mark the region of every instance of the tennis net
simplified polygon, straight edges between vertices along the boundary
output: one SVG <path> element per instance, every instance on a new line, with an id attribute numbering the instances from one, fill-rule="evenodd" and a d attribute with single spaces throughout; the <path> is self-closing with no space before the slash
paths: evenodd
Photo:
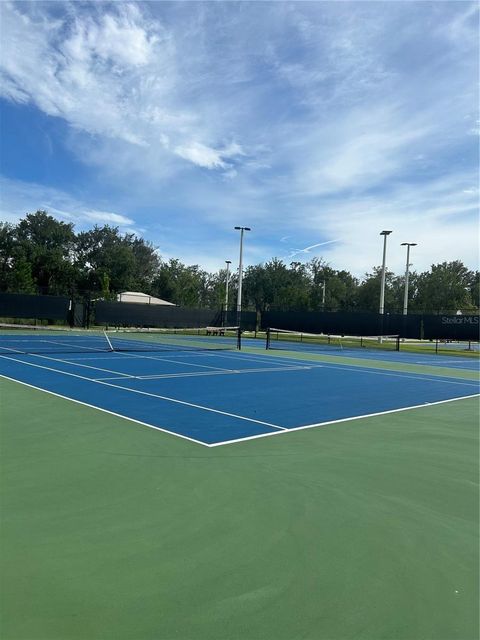
<path id="1" fill-rule="evenodd" d="M 134 352 L 218 350 L 241 349 L 241 333 L 239 327 L 168 328 L 128 328 L 106 329 L 69 329 L 64 327 L 0 324 L 0 355 L 17 354 L 57 353 Z"/>
<path id="2" fill-rule="evenodd" d="M 266 346 L 267 349 L 300 350 L 343 350 L 363 348 L 390 350 L 399 351 L 400 340 L 398 335 L 368 336 L 353 336 L 309 333 L 273 328 L 267 329 Z"/>

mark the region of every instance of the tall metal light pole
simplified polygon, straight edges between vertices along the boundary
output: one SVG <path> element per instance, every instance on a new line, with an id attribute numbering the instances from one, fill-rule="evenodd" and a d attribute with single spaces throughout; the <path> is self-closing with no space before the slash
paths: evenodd
<path id="1" fill-rule="evenodd" d="M 226 260 L 226 279 L 225 300 L 225 307 L 224 312 L 225 310 L 223 321 L 223 325 L 225 326 L 227 322 L 228 316 L 228 305 L 229 283 L 229 267 L 231 263 L 231 261 L 230 260 Z"/>
<path id="2" fill-rule="evenodd" d="M 240 230 L 240 247 L 239 260 L 238 283 L 237 312 L 237 325 L 241 327 L 242 294 L 242 289 L 243 267 L 243 239 L 244 231 L 250 231 L 250 228 L 246 227 L 234 226 L 235 230 Z"/>
<path id="3" fill-rule="evenodd" d="M 407 246 L 406 268 L 405 275 L 405 289 L 404 296 L 403 315 L 407 315 L 408 301 L 409 274 L 409 265 L 410 267 L 409 261 L 410 247 L 417 246 L 417 243 L 410 243 L 404 242 L 406 243 L 401 243 L 401 246 Z"/>
<path id="4" fill-rule="evenodd" d="M 326 310 L 325 309 L 325 299 L 326 287 L 326 283 L 324 279 L 322 285 L 322 311 Z"/>
<path id="5" fill-rule="evenodd" d="M 379 234 L 384 236 L 383 251 L 382 269 L 381 276 L 381 284 L 380 299 L 379 314 L 382 315 L 384 314 L 384 308 L 385 286 L 385 274 L 386 256 L 386 252 L 387 236 L 393 232 L 390 230 L 384 230 Z"/>

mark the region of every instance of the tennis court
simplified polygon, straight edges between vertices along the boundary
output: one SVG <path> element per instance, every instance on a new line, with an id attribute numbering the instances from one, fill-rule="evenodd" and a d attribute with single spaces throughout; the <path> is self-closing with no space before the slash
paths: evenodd
<path id="1" fill-rule="evenodd" d="M 109 351 L 100 335 L 86 342 L 56 334 L 44 340 L 11 334 L 0 343 L 0 371 L 2 391 L 2 463 L 3 545 L 10 550 L 3 563 L 4 619 L 1 636 L 10 639 L 169 639 L 194 640 L 391 639 L 472 640 L 478 635 L 478 359 L 472 358 L 459 367 L 455 357 L 379 352 L 266 350 L 262 341 L 244 338 L 238 351 L 234 331 L 229 335 L 185 335 L 148 346 L 153 336 L 118 336 L 124 342 Z"/>
<path id="2" fill-rule="evenodd" d="M 422 373 L 379 370 L 346 363 L 314 362 L 237 350 L 237 334 L 212 336 L 211 328 L 205 336 L 191 330 L 188 334 L 128 333 L 115 333 L 106 338 L 109 349 L 115 343 L 115 350 L 102 349 L 103 332 L 93 334 L 55 331 L 32 331 L 30 335 L 2 335 L 0 342 L 0 374 L 17 381 L 178 436 L 209 446 L 215 446 L 307 428 L 471 397 L 478 393 L 478 382 L 444 375 L 429 376 Z"/>

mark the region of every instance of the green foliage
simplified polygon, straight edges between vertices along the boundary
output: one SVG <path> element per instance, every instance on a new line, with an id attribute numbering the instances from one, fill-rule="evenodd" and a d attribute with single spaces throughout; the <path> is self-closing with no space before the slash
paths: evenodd
<path id="1" fill-rule="evenodd" d="M 208 296 L 207 295 L 209 274 L 201 269 L 198 265 L 188 266 L 184 265 L 177 259 L 172 259 L 167 263 L 161 263 L 158 271 L 158 275 L 152 283 L 152 288 L 153 294 L 181 306 L 199 307 L 203 306 Z"/>
<path id="2" fill-rule="evenodd" d="M 132 234 L 122 234 L 117 227 L 106 225 L 76 233 L 73 224 L 59 221 L 42 210 L 24 217 L 18 224 L 0 223 L 0 291 L 74 295 L 86 290 L 92 297 L 115 299 L 119 291 L 134 290 L 160 297 L 181 306 L 223 309 L 225 299 L 226 269 L 210 274 L 197 265 L 187 266 L 177 259 L 162 261 L 153 244 Z M 322 258 L 314 258 L 309 263 L 292 262 L 289 266 L 276 257 L 267 262 L 246 267 L 243 280 L 243 308 L 262 312 L 270 309 L 287 310 L 353 310 L 379 312 L 381 269 L 377 266 L 360 282 L 346 270 L 335 271 Z M 418 274 L 412 271 L 409 278 L 409 312 L 438 312 L 475 311 L 479 305 L 480 274 L 467 269 L 460 260 L 432 265 L 430 271 Z M 402 312 L 406 279 L 387 270 L 385 288 L 385 311 Z M 238 275 L 234 268 L 230 273 L 229 309 L 235 309 L 237 299 Z"/>
<path id="3" fill-rule="evenodd" d="M 468 310 L 478 308 L 478 274 L 468 270 L 461 261 L 454 261 L 449 263 L 445 262 L 431 266 L 431 271 L 423 273 L 418 276 L 416 297 L 414 306 L 415 310 L 424 311 L 430 310 L 443 311 Z"/>
<path id="4" fill-rule="evenodd" d="M 364 311 L 379 312 L 381 277 L 382 271 L 381 267 L 375 267 L 373 273 L 367 273 L 364 280 L 360 285 L 357 292 L 357 301 L 359 309 Z M 385 302 L 384 306 L 385 310 L 392 310 L 396 308 L 395 301 L 395 295 L 394 291 L 395 277 L 393 272 L 386 270 L 385 275 Z"/>

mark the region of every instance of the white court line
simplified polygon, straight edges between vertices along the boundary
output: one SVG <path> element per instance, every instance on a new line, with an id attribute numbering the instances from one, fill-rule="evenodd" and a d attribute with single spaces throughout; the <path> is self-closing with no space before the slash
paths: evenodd
<path id="1" fill-rule="evenodd" d="M 413 363 L 416 364 L 431 366 L 443 366 L 438 364 L 438 360 L 433 360 L 426 362 L 417 360 Z M 454 364 L 458 364 L 465 365 L 470 364 L 472 361 L 466 360 L 453 360 L 450 358 L 448 358 L 448 365 Z M 476 371 L 480 362 L 474 361 L 473 362 L 478 365 L 476 368 L 466 367 L 461 367 L 469 370 Z M 445 366 L 442 368 L 453 368 L 455 369 L 459 367 L 451 367 Z"/>
<path id="2" fill-rule="evenodd" d="M 472 386 L 477 388 L 479 383 L 472 380 L 453 379 L 448 376 L 441 376 L 429 377 L 420 373 L 397 372 L 366 368 L 359 366 L 352 367 L 348 366 L 324 364 L 325 368 L 351 371 L 361 373 L 368 373 L 373 375 L 377 375 L 389 377 L 397 377 L 417 380 L 422 381 L 440 382 L 440 383 Z"/>
<path id="3" fill-rule="evenodd" d="M 74 367 L 82 367 L 95 370 L 102 371 L 109 373 L 115 374 L 120 377 L 127 377 L 125 378 L 133 377 L 129 374 L 125 374 L 114 370 L 78 363 L 77 362 L 73 363 L 68 360 L 61 358 L 56 358 L 51 356 L 47 356 L 43 354 L 35 353 L 28 354 L 17 354 L 20 355 L 27 355 L 31 357 L 43 358 L 52 361 L 70 365 Z"/>
<path id="4" fill-rule="evenodd" d="M 177 399 L 130 388 L 104 381 L 91 379 L 81 375 L 56 369 L 39 364 L 31 363 L 16 359 L 10 356 L 0 355 L 0 357 L 8 360 L 12 360 L 23 365 L 34 367 L 51 371 L 90 382 L 145 396 L 153 397 L 170 402 L 187 406 L 218 414 L 224 415 L 245 421 L 251 422 L 268 426 L 280 430 L 286 429 L 278 425 L 228 412 L 223 411 Z"/>
<path id="5" fill-rule="evenodd" d="M 308 370 L 315 367 L 303 366 L 295 366 L 291 367 L 267 368 L 240 369 L 238 370 L 223 370 L 203 372 L 187 372 L 171 374 L 162 374 L 138 376 L 127 376 L 130 378 L 141 380 L 151 380 L 175 378 L 188 377 L 197 377 L 223 375 L 233 375 L 249 373 L 268 372 L 279 372 L 303 370 Z M 95 381 L 114 380 L 121 379 L 123 378 L 99 378 Z"/>
<path id="6" fill-rule="evenodd" d="M 25 386 L 48 394 L 77 404 L 88 407 L 119 418 L 142 425 L 143 426 L 163 432 L 210 448 L 211 445 L 182 434 L 135 419 L 88 403 L 36 386 L 4 375 L 0 373 L 0 377 Z"/>
<path id="7" fill-rule="evenodd" d="M 25 355 L 47 359 L 55 362 L 59 362 L 76 367 L 82 367 L 115 374 L 117 378 L 101 378 L 103 379 L 136 378 L 140 376 L 125 373 L 110 369 L 89 365 L 83 364 L 77 361 L 72 361 L 72 359 L 55 358 L 55 357 L 37 353 L 32 353 L 26 354 L 17 351 L 16 354 L 20 356 Z M 223 372 L 230 372 L 234 370 L 213 367 L 212 366 L 180 362 L 166 359 L 162 359 L 162 362 L 168 362 L 176 364 L 185 364 L 186 366 L 199 367 L 203 367 L 205 368 L 219 370 Z M 147 356 L 132 354 L 134 357 L 141 358 L 150 358 Z M 111 352 L 110 359 L 112 356 L 113 352 Z M 155 357 L 151 359 L 157 360 Z"/>
<path id="8" fill-rule="evenodd" d="M 108 357 L 109 358 L 113 356 L 125 359 L 132 358 L 146 359 L 163 362 L 168 362 L 176 364 L 183 364 L 187 366 L 211 369 L 217 371 L 236 372 L 238 369 L 224 368 L 217 365 L 213 366 L 176 360 L 171 359 L 172 355 L 168 357 L 140 354 L 142 353 L 112 351 Z M 224 353 L 220 354 L 215 352 L 197 351 L 179 353 L 177 357 L 185 358 L 186 355 L 190 356 L 201 357 L 209 356 L 216 358 L 235 358 L 242 355 L 233 351 L 228 355 Z M 270 363 L 273 361 L 263 358 L 257 358 L 248 354 L 243 354 L 250 360 Z M 89 359 L 106 359 L 103 357 L 83 358 L 79 359 L 73 358 L 69 358 L 70 362 L 82 361 Z M 312 366 L 316 366 L 307 361 L 300 360 L 298 361 Z"/>
<path id="9" fill-rule="evenodd" d="M 374 367 L 366 367 L 365 365 L 349 364 L 334 364 L 324 360 L 322 363 L 316 366 L 327 368 L 363 373 L 370 373 L 378 375 L 395 376 L 433 381 L 449 382 L 453 384 L 471 383 L 471 385 L 476 386 L 474 381 L 443 374 L 431 377 L 427 377 L 424 373 L 420 372 L 416 373 L 381 369 Z M 315 368 L 316 361 L 312 360 L 307 360 L 299 358 L 290 358 L 283 356 L 274 355 L 275 360 L 280 359 L 285 362 L 295 362 L 307 364 L 311 364 L 311 368 Z M 416 364 L 411 362 L 407 362 L 393 363 L 393 361 L 388 361 L 389 364 Z M 461 369 L 467 371 L 477 371 L 472 369 Z M 459 370 L 452 367 L 453 372 Z M 419 363 L 426 366 L 430 366 L 429 364 Z M 450 380 L 443 380 L 446 378 Z"/>
<path id="10" fill-rule="evenodd" d="M 211 448 L 215 447 L 268 437 L 273 435 L 277 436 L 286 433 L 310 429 L 335 424 L 379 416 L 429 407 L 442 404 L 476 397 L 480 397 L 480 394 L 472 394 L 472 395 L 455 398 L 417 405 L 379 412 L 350 417 L 295 427 L 282 431 L 251 436 L 219 442 L 209 445 Z"/>
<path id="11" fill-rule="evenodd" d="M 139 359 L 146 359 L 177 364 L 183 364 L 187 366 L 205 368 L 209 369 L 222 370 L 228 371 L 231 369 L 224 369 L 221 367 L 208 365 L 204 365 L 196 363 L 183 362 L 178 360 L 172 360 L 168 358 L 145 355 L 138 353 L 128 353 L 129 357 Z M 114 354 L 122 355 L 122 352 L 117 352 L 113 351 Z M 181 357 L 185 357 L 183 353 Z"/>
<path id="12" fill-rule="evenodd" d="M 85 346 L 74 343 L 48 339 L 47 336 L 41 336 L 40 334 L 36 334 L 35 339 L 36 344 L 51 344 L 69 348 L 82 349 L 92 353 L 103 353 L 109 350 L 105 348 L 96 348 L 91 345 L 89 346 Z M 14 343 L 21 346 L 26 343 L 27 345 L 31 344 L 32 338 L 34 336 L 21 338 L 19 337 L 10 339 L 8 335 L 3 337 L 7 343 Z M 2 346 L 2 348 L 19 353 L 27 353 L 24 349 L 21 351 L 12 347 Z M 82 351 L 78 353 L 84 353 Z"/>
<path id="13" fill-rule="evenodd" d="M 313 365 L 314 363 L 321 362 L 321 366 L 335 368 L 353 370 L 371 371 L 379 366 L 374 365 L 379 362 L 389 365 L 407 365 L 433 366 L 445 369 L 450 369 L 454 372 L 458 371 L 459 367 L 450 367 L 446 366 L 445 362 L 439 362 L 438 360 L 413 362 L 409 360 L 382 360 L 377 358 L 367 359 L 373 366 L 367 367 L 363 364 L 347 363 L 340 365 L 336 365 L 327 361 L 320 361 L 307 359 L 299 357 L 294 357 L 282 356 L 277 352 L 273 355 L 264 357 L 262 356 L 255 356 L 245 351 L 246 352 L 236 352 L 233 357 L 241 357 L 243 356 L 264 362 L 270 362 L 272 357 L 277 361 L 281 361 L 287 363 L 295 362 Z M 461 371 L 478 371 L 478 368 L 472 369 L 473 368 L 462 367 Z M 328 357 L 337 357 L 332 354 L 326 353 L 324 354 L 313 354 L 321 356 L 325 355 Z M 435 377 L 435 379 L 442 377 L 455 377 L 441 374 Z M 225 354 L 220 354 L 216 357 L 229 357 Z M 416 375 L 423 376 L 426 375 L 420 372 Z M 355 360 L 362 359 L 359 355 Z M 466 360 L 458 361 L 465 364 Z M 379 371 L 385 371 L 383 368 Z"/>
<path id="14" fill-rule="evenodd" d="M 118 374 L 122 378 L 147 379 L 158 379 L 178 377 L 192 377 L 204 375 L 218 375 L 261 372 L 278 371 L 287 371 L 318 368 L 324 367 L 322 364 L 289 365 L 283 365 L 279 367 L 244 369 L 235 369 L 184 362 L 177 360 L 172 360 L 164 358 L 131 353 L 132 358 L 149 359 L 194 367 L 199 367 L 206 368 L 213 371 L 188 373 L 186 372 L 167 374 L 136 375 L 119 372 L 90 365 L 85 365 L 67 360 L 45 356 L 38 354 L 29 354 L 46 358 L 55 361 L 68 363 L 74 366 L 81 366 L 107 372 L 108 373 Z M 119 378 L 109 378 L 97 378 L 94 380 L 114 380 Z M 267 362 L 271 365 L 271 361 L 265 360 L 261 360 Z"/>
<path id="15" fill-rule="evenodd" d="M 447 384 L 466 384 L 469 386 L 478 386 L 474 381 L 457 378 L 443 374 L 436 376 L 430 377 L 421 372 L 417 373 L 387 370 L 353 364 L 334 364 L 326 361 L 319 363 L 315 361 L 292 357 L 280 356 L 274 355 L 275 360 L 281 359 L 287 365 L 288 362 L 297 362 L 306 365 L 310 365 L 310 368 L 325 368 L 362 373 L 372 373 L 370 374 L 407 378 L 437 382 L 441 381 Z M 268 362 L 272 361 L 261 357 L 258 358 L 247 353 L 242 354 L 257 361 Z M 399 364 L 411 364 L 413 363 L 403 362 Z M 229 357 L 222 354 L 220 357 Z M 234 354 L 237 357 L 241 354 Z"/>
<path id="16" fill-rule="evenodd" d="M 284 362 L 286 366 L 290 366 L 295 362 L 303 365 L 307 365 L 312 368 L 326 366 L 325 363 L 301 358 L 292 358 L 276 355 L 272 358 L 271 356 L 259 356 L 246 352 L 225 350 L 221 352 L 207 351 L 178 352 L 178 357 L 185 358 L 209 357 L 217 359 L 221 358 L 246 360 L 270 364 L 274 361 L 278 363 Z M 129 352 L 111 352 L 107 355 L 102 355 L 90 357 L 69 358 L 69 361 L 74 362 L 78 361 L 82 362 L 85 360 L 110 359 L 113 355 L 117 358 L 121 358 L 125 359 L 132 358 L 140 358 L 151 359 L 156 361 L 178 363 L 178 359 L 170 359 L 176 357 L 175 353 L 169 353 L 169 357 L 164 357 L 160 355 L 145 355 L 139 353 Z M 215 366 L 201 365 L 194 363 L 183 362 L 183 364 L 220 370 L 223 367 Z M 224 369 L 228 371 L 233 369 Z"/>
<path id="17" fill-rule="evenodd" d="M 214 447 L 267 437 L 285 432 L 296 431 L 345 422 L 376 416 L 446 403 L 479 396 L 477 394 L 417 405 L 375 413 L 306 425 L 297 427 L 287 428 L 216 410 L 162 396 L 134 390 L 128 388 L 99 381 L 100 384 L 155 397 L 217 413 L 223 413 L 247 421 L 260 423 L 278 429 L 276 432 L 223 441 L 218 443 L 208 444 L 169 430 L 142 422 L 138 420 L 68 397 L 0 374 L 0 376 L 46 393 L 102 411 L 124 419 L 198 443 L 208 447 Z M 22 361 L 12 357 L 0 355 L 0 357 L 30 366 L 49 370 L 93 382 L 97 382 L 86 377 L 39 365 Z M 410 376 L 400 373 L 395 373 L 373 370 L 366 367 L 365 372 L 413 378 L 419 380 L 426 379 L 421 374 Z M 331 365 L 332 368 L 362 371 L 360 367 L 347 365 L 341 366 Z M 441 376 L 430 378 L 431 381 L 437 382 Z M 458 384 L 469 384 L 468 381 L 458 381 Z M 298 359 L 299 362 L 310 363 L 309 361 Z M 290 362 L 296 358 L 284 358 Z M 324 363 L 327 368 L 329 363 Z M 448 383 L 449 381 L 440 380 Z"/>
<path id="18" fill-rule="evenodd" d="M 379 362 L 396 365 L 400 364 L 405 365 L 413 364 L 423 366 L 432 366 L 449 369 L 447 363 L 455 362 L 465 364 L 473 361 L 469 358 L 454 360 L 449 356 L 443 356 L 443 355 L 431 357 L 433 354 L 425 354 L 425 358 L 429 357 L 428 361 L 424 359 L 420 361 L 418 360 L 414 361 L 409 359 L 389 359 L 385 360 L 377 357 L 371 358 L 363 358 L 363 360 L 367 360 L 373 364 Z M 299 357 L 290 357 L 281 355 L 279 351 L 274 351 L 271 357 L 285 361 L 312 362 L 311 360 Z M 313 355 L 320 357 L 340 357 L 336 354 L 326 351 L 321 353 L 309 352 Z M 355 356 L 354 360 L 362 359 L 362 352 L 355 351 Z M 365 366 L 363 365 L 356 365 L 353 363 L 344 365 L 350 367 Z M 476 371 L 477 369 L 466 368 L 467 371 Z M 240 352 L 247 356 L 249 355 L 248 351 Z M 341 357 L 351 358 L 349 355 L 343 355 Z M 414 357 L 416 354 L 404 354 Z M 458 367 L 449 367 L 457 371 Z M 303 353 L 307 353 L 305 350 Z"/>
<path id="19" fill-rule="evenodd" d="M 19 354 L 17 355 L 26 355 L 43 358 L 77 367 L 83 367 L 114 374 L 116 377 L 93 378 L 94 381 L 129 379 L 159 379 L 173 377 L 183 377 L 207 375 L 220 375 L 241 373 L 256 370 L 245 370 L 225 369 L 225 368 L 178 361 L 165 358 L 158 358 L 136 354 L 131 354 L 133 358 L 152 359 L 158 361 L 184 365 L 198 368 L 200 367 L 209 369 L 209 371 L 184 372 L 175 374 L 154 374 L 141 376 L 120 372 L 113 370 L 85 364 L 69 359 L 56 358 L 49 356 L 34 353 L 28 354 Z M 279 368 L 278 370 L 289 370 L 302 368 L 306 369 L 311 367 L 299 367 Z M 257 369 L 263 371 L 271 369 Z M 274 368 L 270 370 L 277 370 Z"/>
<path id="20" fill-rule="evenodd" d="M 73 364 L 75 366 L 80 366 L 95 369 L 128 377 L 136 377 L 129 374 L 125 374 L 112 370 L 85 364 L 81 364 L 84 360 L 91 359 L 95 360 L 102 359 L 111 359 L 113 355 L 122 355 L 122 353 L 113 351 L 105 358 L 97 357 L 76 359 L 72 358 L 65 359 L 61 358 L 57 358 L 38 353 L 30 353 L 24 352 L 10 348 L 7 349 L 18 355 L 26 355 L 46 358 L 55 361 Z M 193 367 L 229 371 L 229 369 L 225 369 L 209 365 L 204 365 L 196 363 L 183 362 L 166 358 L 143 355 L 135 353 L 128 353 L 129 357 L 136 358 L 149 359 L 177 364 L 182 364 Z M 99 351 L 99 353 L 105 353 L 105 351 Z"/>

